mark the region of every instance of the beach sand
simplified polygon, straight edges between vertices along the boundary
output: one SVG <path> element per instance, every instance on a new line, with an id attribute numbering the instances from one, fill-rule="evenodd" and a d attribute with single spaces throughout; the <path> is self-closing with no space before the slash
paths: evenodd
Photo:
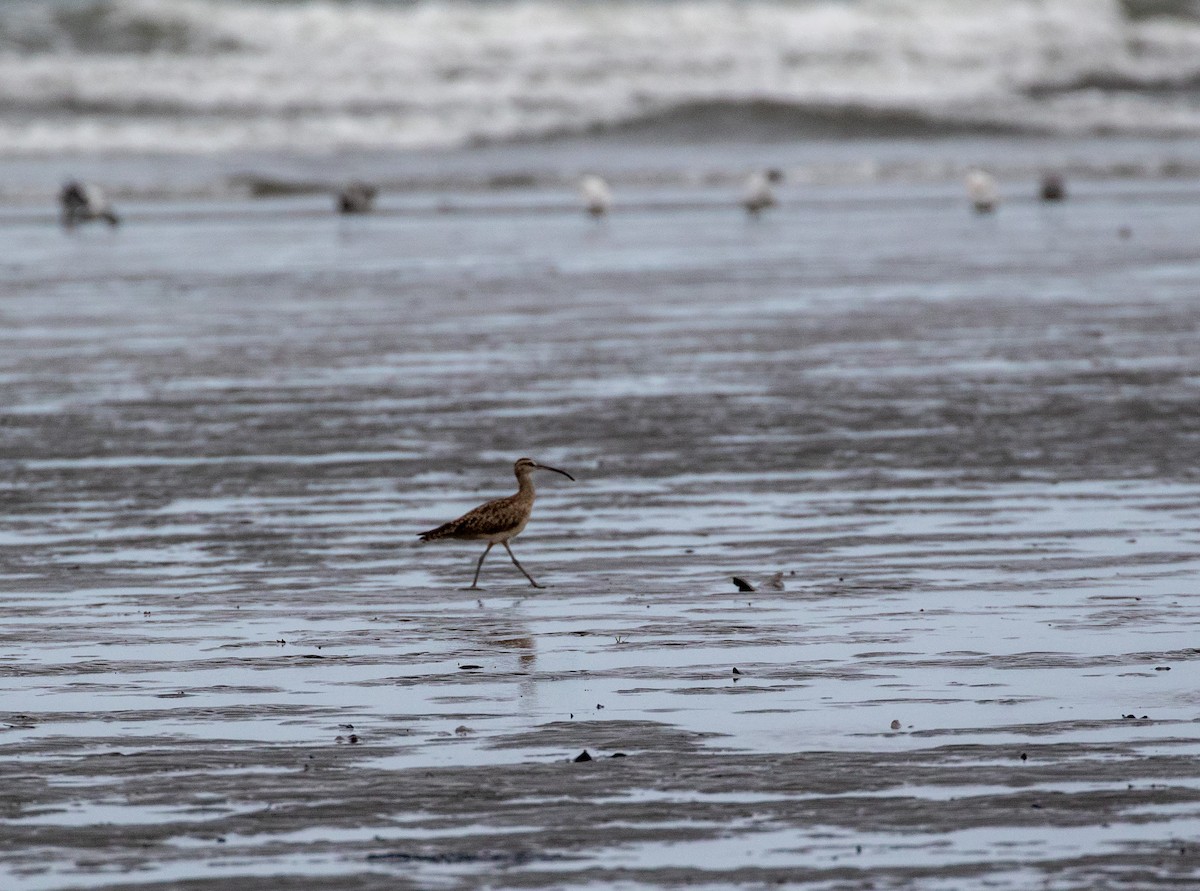
<path id="1" fill-rule="evenodd" d="M 377 214 L 341 220 L 324 194 L 260 200 L 123 202 L 124 225 L 62 233 L 48 208 L 10 207 L 0 220 L 8 250 L 0 268 L 0 492 L 5 520 L 0 530 L 0 882 L 6 889 L 121 888 L 307 888 L 793 886 L 838 889 L 1180 888 L 1199 879 L 1200 416 L 1197 412 L 1200 185 L 1190 181 L 1073 180 L 1067 203 L 1045 207 L 1010 183 L 996 215 L 972 215 L 956 181 L 785 186 L 782 207 L 749 221 L 727 187 L 620 187 L 610 219 L 592 222 L 556 189 L 384 193 Z M 480 549 L 472 543 L 418 544 L 415 534 L 513 488 L 511 462 L 524 454 L 565 469 L 579 482 L 544 474 L 533 519 L 513 550 L 547 590 L 533 591 L 503 554 L 491 554 L 478 591 L 464 591 Z"/>

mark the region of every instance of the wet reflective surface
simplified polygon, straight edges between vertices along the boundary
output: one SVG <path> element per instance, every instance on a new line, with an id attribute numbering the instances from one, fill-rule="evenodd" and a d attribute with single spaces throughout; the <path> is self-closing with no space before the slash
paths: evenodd
<path id="1" fill-rule="evenodd" d="M 1200 194 L 1081 185 L 1062 208 L 1013 202 L 992 218 L 974 218 L 940 187 L 832 189 L 801 195 L 756 223 L 720 206 L 643 202 L 600 223 L 495 197 L 487 209 L 332 220 L 305 198 L 184 213 L 131 207 L 127 227 L 67 235 L 34 220 L 4 222 L 15 251 L 0 269 L 0 370 L 7 406 L 0 418 L 0 678 L 0 875 L 6 888 L 164 886 L 186 880 L 287 887 L 517 887 L 801 884 L 833 888 L 1168 887 L 1196 879 L 1199 567 L 1200 419 L 1196 412 Z M 526 454 L 572 472 L 578 483 L 545 474 L 532 521 L 513 549 L 547 590 L 533 591 L 502 553 L 489 556 L 478 591 L 466 591 L 479 546 L 417 543 L 414 534 L 512 489 L 511 461 Z"/>

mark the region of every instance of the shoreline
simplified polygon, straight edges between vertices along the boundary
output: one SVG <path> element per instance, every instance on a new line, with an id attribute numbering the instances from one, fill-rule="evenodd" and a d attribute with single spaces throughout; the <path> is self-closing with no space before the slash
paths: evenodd
<path id="1" fill-rule="evenodd" d="M 598 170 L 617 186 L 640 190 L 741 189 L 749 170 L 779 166 L 794 188 L 880 187 L 960 184 L 963 173 L 972 166 L 986 166 L 1003 182 L 1035 182 L 1046 170 L 1055 170 L 1072 182 L 1200 182 L 1200 149 L 1194 139 L 1179 137 L 1061 137 L 965 135 L 914 139 L 867 138 L 846 140 L 816 139 L 759 142 L 730 139 L 694 143 L 635 138 L 579 138 L 446 149 L 354 150 L 309 153 L 286 151 L 237 151 L 213 153 L 81 154 L 0 158 L 0 207 L 51 202 L 63 179 L 73 177 L 100 183 L 113 198 L 147 200 L 229 200 L 330 192 L 352 179 L 371 181 L 390 194 L 473 193 L 517 194 L 547 190 L 574 192 L 580 175 Z"/>

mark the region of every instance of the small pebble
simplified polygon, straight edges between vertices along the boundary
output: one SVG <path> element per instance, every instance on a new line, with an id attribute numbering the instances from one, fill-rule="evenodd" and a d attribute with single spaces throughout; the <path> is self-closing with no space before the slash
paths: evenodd
<path id="1" fill-rule="evenodd" d="M 588 752 L 585 748 L 578 756 L 573 759 L 575 763 L 585 762 L 593 760 L 592 756 Z"/>
<path id="2" fill-rule="evenodd" d="M 890 728 L 893 730 L 897 730 L 901 729 L 901 722 L 895 719 L 890 722 Z"/>

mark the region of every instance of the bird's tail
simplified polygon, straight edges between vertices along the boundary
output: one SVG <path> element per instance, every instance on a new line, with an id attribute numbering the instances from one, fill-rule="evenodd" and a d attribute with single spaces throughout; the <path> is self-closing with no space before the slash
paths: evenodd
<path id="1" fill-rule="evenodd" d="M 438 527 L 419 534 L 420 540 L 424 542 L 433 541 L 450 536 L 454 531 L 455 526 L 453 522 L 448 522 Z"/>

